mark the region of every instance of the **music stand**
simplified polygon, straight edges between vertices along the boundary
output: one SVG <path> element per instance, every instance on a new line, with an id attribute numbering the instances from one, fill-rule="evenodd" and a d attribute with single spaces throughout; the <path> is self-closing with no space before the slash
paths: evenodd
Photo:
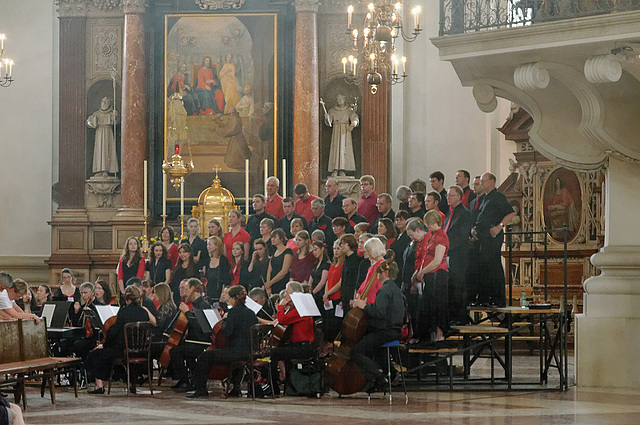
<path id="1" fill-rule="evenodd" d="M 67 322 L 69 310 L 74 302 L 68 301 L 48 301 L 43 304 L 43 315 L 52 323 L 47 323 L 47 329 L 59 329 L 64 328 L 66 322 Z M 52 314 L 45 316 L 44 312 L 50 309 L 47 305 L 52 305 L 54 309 Z"/>

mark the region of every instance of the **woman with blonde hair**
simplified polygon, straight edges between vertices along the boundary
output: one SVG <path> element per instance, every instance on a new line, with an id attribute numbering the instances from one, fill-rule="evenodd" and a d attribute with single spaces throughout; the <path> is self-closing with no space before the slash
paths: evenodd
<path id="1" fill-rule="evenodd" d="M 223 255 L 224 245 L 220 237 L 216 236 L 212 236 L 207 239 L 207 249 L 209 256 L 209 260 L 205 266 L 204 276 L 207 280 L 206 289 L 206 294 L 210 303 L 219 300 L 222 288 L 230 283 L 230 266 L 227 257 Z"/>

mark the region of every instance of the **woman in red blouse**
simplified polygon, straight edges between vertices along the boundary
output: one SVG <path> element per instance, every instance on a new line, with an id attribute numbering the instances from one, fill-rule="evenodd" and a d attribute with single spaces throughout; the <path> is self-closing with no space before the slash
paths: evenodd
<path id="1" fill-rule="evenodd" d="M 334 243 L 333 249 L 334 253 L 333 260 L 329 268 L 323 299 L 324 306 L 330 309 L 323 309 L 325 322 L 324 323 L 324 331 L 325 341 L 332 344 L 340 331 L 342 322 L 342 317 L 337 317 L 335 313 L 337 305 L 341 302 L 342 269 L 344 264 L 345 254 L 342 250 L 340 244 L 339 240 Z"/>
<path id="2" fill-rule="evenodd" d="M 178 245 L 174 241 L 175 234 L 173 228 L 170 226 L 166 226 L 162 228 L 160 235 L 161 240 L 167 249 L 169 258 L 171 260 L 172 268 L 174 268 L 178 260 Z"/>
<path id="3" fill-rule="evenodd" d="M 386 253 L 385 245 L 377 237 L 373 237 L 365 242 L 364 247 L 371 262 L 371 266 L 369 268 L 365 279 L 357 290 L 355 298 L 358 298 L 364 291 L 369 281 L 373 278 L 373 283 L 366 297 L 367 303 L 371 303 L 375 302 L 375 298 L 379 289 L 381 288 L 382 284 L 378 277 L 377 268 L 384 260 L 384 256 Z"/>
<path id="4" fill-rule="evenodd" d="M 437 209 L 425 214 L 424 223 L 418 219 L 411 219 L 407 225 L 407 233 L 417 245 L 416 250 L 416 256 L 415 271 L 412 277 L 412 292 L 416 292 L 419 283 L 424 283 L 420 311 L 417 322 L 417 332 L 418 336 L 436 341 L 444 340 L 444 334 L 448 329 L 448 269 L 446 261 L 446 255 L 449 248 L 449 240 L 445 232 L 441 229 L 442 219 Z"/>
<path id="5" fill-rule="evenodd" d="M 244 252 L 244 244 L 241 242 L 236 242 L 232 244 L 231 252 L 232 256 L 231 257 L 230 271 L 231 277 L 231 286 L 239 284 L 240 274 L 245 257 Z"/>

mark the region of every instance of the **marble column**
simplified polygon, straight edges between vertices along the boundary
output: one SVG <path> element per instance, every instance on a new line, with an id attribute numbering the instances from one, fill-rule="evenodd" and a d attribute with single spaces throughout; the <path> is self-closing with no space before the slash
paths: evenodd
<path id="1" fill-rule="evenodd" d="M 389 192 L 389 129 L 390 121 L 389 117 L 390 93 L 390 84 L 383 79 L 382 84 L 378 85 L 377 93 L 372 95 L 369 84 L 363 83 L 362 129 L 361 155 L 362 159 L 362 175 L 371 174 L 376 180 L 376 193 Z"/>
<path id="2" fill-rule="evenodd" d="M 86 110 L 86 16 L 63 16 L 59 17 L 60 45 L 59 111 L 59 177 L 57 202 L 59 210 L 85 209 L 85 190 L 86 136 L 85 120 L 87 115 Z"/>
<path id="3" fill-rule="evenodd" d="M 294 157 L 293 184 L 305 183 L 311 193 L 318 193 L 319 187 L 319 92 L 318 73 L 318 45 L 317 24 L 318 0 L 296 0 L 294 4 L 296 11 L 296 41 L 295 64 L 294 107 Z"/>
<path id="4" fill-rule="evenodd" d="M 143 162 L 146 157 L 147 135 L 146 62 L 144 18 L 144 13 L 149 0 L 124 0 L 123 4 L 125 16 L 124 31 L 124 47 L 122 87 L 122 135 L 121 148 L 122 156 L 121 175 L 122 207 L 118 212 L 118 217 L 142 218 L 143 196 Z"/>
<path id="5" fill-rule="evenodd" d="M 634 231 L 637 212 L 640 207 L 640 197 L 636 196 L 640 181 L 640 166 L 611 156 L 609 160 L 605 182 L 605 246 L 590 259 L 602 272 L 598 275 L 584 281 L 584 293 L 583 314 L 576 315 L 576 368 L 578 385 L 587 386 L 640 387 L 640 372 L 637 366 L 637 354 L 640 349 L 640 267 L 640 247 L 638 241 L 638 232 Z"/>

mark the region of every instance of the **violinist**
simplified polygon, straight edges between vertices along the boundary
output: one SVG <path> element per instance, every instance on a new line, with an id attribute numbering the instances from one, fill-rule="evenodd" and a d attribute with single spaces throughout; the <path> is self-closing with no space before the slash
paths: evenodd
<path id="1" fill-rule="evenodd" d="M 384 261 L 377 267 L 378 279 L 384 283 L 377 294 L 373 303 L 369 304 L 367 300 L 357 299 L 353 301 L 354 307 L 361 308 L 368 317 L 368 325 L 367 333 L 352 347 L 351 358 L 367 381 L 366 391 L 371 392 L 388 389 L 388 381 L 380 371 L 380 365 L 373 359 L 376 352 L 381 349 L 383 344 L 400 339 L 402 334 L 401 330 L 404 316 L 404 304 L 402 292 L 394 281 L 398 273 L 398 266 L 393 262 Z"/>
<path id="2" fill-rule="evenodd" d="M 303 293 L 302 284 L 292 281 L 287 283 L 284 297 L 277 309 L 276 320 L 273 324 L 277 323 L 288 326 L 292 328 L 290 341 L 287 344 L 273 348 L 271 352 L 271 363 L 274 391 L 276 395 L 280 393 L 280 382 L 285 380 L 286 376 L 286 369 L 283 364 L 285 360 L 310 358 L 314 353 L 315 347 L 313 346 L 314 336 L 314 323 L 312 317 L 301 317 L 291 299 L 291 293 Z M 280 371 L 278 374 L 278 367 L 280 367 Z"/>
<path id="3" fill-rule="evenodd" d="M 186 314 L 188 320 L 187 335 L 187 339 L 183 340 L 178 346 L 172 348 L 169 352 L 171 359 L 171 364 L 174 376 L 178 381 L 172 388 L 177 392 L 186 392 L 191 390 L 188 373 L 186 365 L 188 360 L 195 360 L 211 343 L 211 338 L 210 334 L 203 331 L 193 311 L 197 309 L 199 310 L 210 309 L 211 307 L 202 296 L 203 286 L 201 281 L 196 278 L 191 278 L 186 281 L 185 290 L 186 301 L 180 303 L 178 309 Z M 191 302 L 194 307 L 190 310 L 186 302 Z"/>
<path id="4" fill-rule="evenodd" d="M 76 312 L 77 315 L 73 325 L 79 327 L 83 327 L 87 326 L 85 334 L 73 342 L 73 351 L 77 357 L 85 359 L 89 352 L 96 346 L 98 339 L 98 331 L 92 328 L 90 323 L 87 324 L 88 319 L 87 314 L 97 314 L 96 305 L 102 305 L 101 302 L 95 299 L 95 286 L 90 282 L 84 282 L 80 287 L 81 300 L 82 304 L 80 308 Z M 84 313 L 90 311 L 93 313 Z"/>
<path id="5" fill-rule="evenodd" d="M 266 290 L 265 292 L 264 289 L 255 287 L 249 293 L 249 297 L 254 301 L 262 306 L 262 309 L 258 311 L 257 316 L 258 322 L 262 324 L 269 324 L 273 321 L 273 317 L 275 313 L 271 300 L 267 298 Z"/>
<path id="6" fill-rule="evenodd" d="M 250 351 L 250 327 L 257 323 L 256 315 L 245 304 L 247 294 L 245 288 L 239 284 L 229 289 L 229 303 L 232 307 L 222 320 L 222 331 L 229 341 L 227 346 L 205 351 L 199 357 L 193 374 L 194 378 L 195 393 L 186 396 L 190 398 L 209 397 L 206 387 L 209 371 L 212 366 L 229 364 L 233 362 L 248 359 Z M 231 379 L 232 388 L 228 395 L 232 397 L 237 397 L 241 396 L 240 387 L 242 376 L 242 369 L 235 369 Z"/>
<path id="7" fill-rule="evenodd" d="M 88 354 L 84 364 L 89 379 L 95 378 L 95 389 L 87 392 L 90 394 L 104 394 L 104 380 L 109 379 L 111 367 L 115 359 L 123 357 L 125 346 L 124 326 L 129 323 L 149 321 L 149 313 L 140 304 L 140 290 L 132 285 L 126 287 L 124 293 L 124 300 L 125 304 L 118 312 L 115 323 L 109 329 L 106 335 L 104 344 L 100 344 L 92 351 Z"/>

